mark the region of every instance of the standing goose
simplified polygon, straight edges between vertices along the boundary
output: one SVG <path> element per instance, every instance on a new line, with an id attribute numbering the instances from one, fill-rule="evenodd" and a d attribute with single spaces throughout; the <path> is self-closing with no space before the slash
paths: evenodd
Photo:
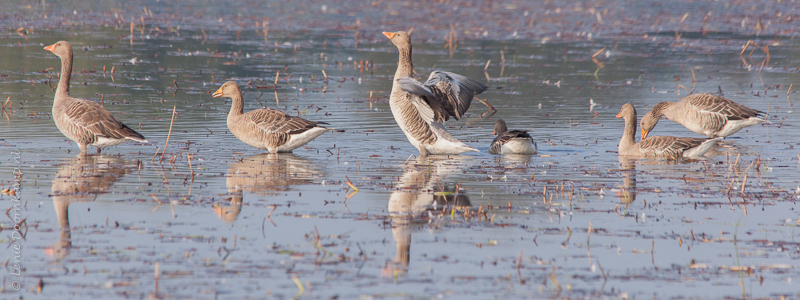
<path id="1" fill-rule="evenodd" d="M 271 153 L 282 152 L 289 152 L 306 144 L 329 130 L 325 127 L 320 126 L 317 124 L 329 124 L 324 122 L 316 122 L 293 116 L 277 110 L 263 108 L 243 113 L 243 97 L 238 84 L 229 80 L 213 93 L 213 97 L 227 97 L 232 99 L 232 105 L 227 118 L 227 125 L 232 134 L 243 142 L 258 149 L 267 150 Z"/>
<path id="2" fill-rule="evenodd" d="M 497 135 L 495 139 L 493 140 L 489 149 L 489 153 L 494 155 L 505 154 L 537 154 L 537 147 L 531 136 L 526 131 L 518 130 L 508 130 L 505 121 L 499 118 L 495 123 L 493 134 Z"/>
<path id="3" fill-rule="evenodd" d="M 655 105 L 641 120 L 642 130 L 642 139 L 646 138 L 649 133 L 656 125 L 662 115 L 669 119 L 682 125 L 693 132 L 704 135 L 709 138 L 729 136 L 746 127 L 766 122 L 767 121 L 759 117 L 765 113 L 734 102 L 723 97 L 705 93 L 689 95 L 678 102 L 661 102 Z"/>
<path id="4" fill-rule="evenodd" d="M 624 118 L 625 124 L 624 132 L 618 147 L 618 151 L 620 155 L 657 157 L 663 157 L 675 159 L 682 157 L 700 157 L 712 148 L 720 138 L 707 139 L 697 138 L 666 136 L 656 136 L 644 138 L 638 143 L 635 142 L 636 124 L 637 117 L 635 108 L 629 103 L 623 105 L 620 112 L 615 118 Z"/>
<path id="5" fill-rule="evenodd" d="M 409 33 L 401 31 L 396 32 L 383 32 L 399 50 L 399 57 L 398 66 L 393 81 L 389 102 L 394 118 L 411 143 L 420 151 L 421 155 L 432 154 L 458 154 L 470 151 L 479 151 L 452 137 L 445 129 L 442 123 L 452 117 L 458 120 L 467 111 L 474 96 L 484 91 L 488 88 L 481 83 L 457 74 L 439 71 L 432 72 L 425 83 L 421 83 L 413 78 L 412 49 Z"/>
<path id="6" fill-rule="evenodd" d="M 102 148 L 119 144 L 127 140 L 132 140 L 143 143 L 147 143 L 144 137 L 115 118 L 106 108 L 95 102 L 84 99 L 74 98 L 69 95 L 70 76 L 72 71 L 73 53 L 71 45 L 65 41 L 60 41 L 44 48 L 61 58 L 62 67 L 60 79 L 56 91 L 52 111 L 52 116 L 57 127 L 65 136 L 78 144 L 82 155 L 86 154 L 87 145 L 97 147 L 97 153 Z"/>

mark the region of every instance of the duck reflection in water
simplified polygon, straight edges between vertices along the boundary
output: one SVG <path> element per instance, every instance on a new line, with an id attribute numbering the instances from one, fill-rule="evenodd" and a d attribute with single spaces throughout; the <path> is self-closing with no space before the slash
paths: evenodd
<path id="1" fill-rule="evenodd" d="M 304 158 L 288 153 L 269 153 L 251 156 L 230 164 L 227 173 L 226 185 L 231 197 L 219 203 L 215 203 L 213 209 L 220 219 L 227 223 L 232 223 L 236 221 L 242 209 L 244 192 L 253 193 L 260 196 L 277 195 L 292 190 L 292 186 L 312 184 L 315 179 L 322 177 L 323 172 Z"/>
<path id="2" fill-rule="evenodd" d="M 443 206 L 450 207 L 471 207 L 469 197 L 459 187 L 455 182 L 448 183 L 444 181 L 447 175 L 460 171 L 462 164 L 456 160 L 435 157 L 420 157 L 409 163 L 407 168 L 401 177 L 390 197 L 388 209 L 392 217 L 392 234 L 397 247 L 397 257 L 382 270 L 383 277 L 395 277 L 398 273 L 407 274 L 410 257 L 411 236 L 413 232 L 421 229 L 428 221 L 428 211 L 432 209 L 439 209 Z"/>
<path id="3" fill-rule="evenodd" d="M 55 175 L 52 181 L 52 197 L 60 229 L 60 240 L 52 246 L 45 249 L 45 253 L 52 256 L 56 260 L 61 260 L 68 255 L 72 247 L 71 232 L 68 209 L 70 204 L 81 202 L 88 202 L 93 201 L 100 195 L 107 193 L 116 180 L 129 172 L 131 168 L 126 168 L 124 159 L 102 155 L 95 156 L 81 156 L 70 160 L 63 165 Z"/>

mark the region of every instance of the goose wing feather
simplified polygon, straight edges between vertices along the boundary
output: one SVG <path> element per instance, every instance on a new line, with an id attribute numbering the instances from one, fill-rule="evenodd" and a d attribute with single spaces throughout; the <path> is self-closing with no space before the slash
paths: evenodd
<path id="1" fill-rule="evenodd" d="M 402 90 L 410 94 L 408 98 L 415 108 L 422 119 L 429 124 L 436 121 L 443 122 L 447 119 L 447 112 L 437 100 L 430 88 L 424 85 L 415 79 L 408 77 L 399 77 L 396 81 Z"/>
<path id="2" fill-rule="evenodd" d="M 90 135 L 92 140 L 98 137 L 103 137 L 111 139 L 119 139 L 130 138 L 144 141 L 144 137 L 118 120 L 106 109 L 98 103 L 83 99 L 76 99 L 64 108 L 64 114 L 72 125 L 74 129 L 79 131 L 86 135 Z"/>
<path id="3" fill-rule="evenodd" d="M 686 150 L 696 147 L 702 144 L 707 139 L 668 136 L 652 136 L 654 137 L 649 137 L 637 144 L 642 153 L 650 153 L 659 156 L 681 157 L 682 153 Z"/>
<path id="4" fill-rule="evenodd" d="M 443 120 L 448 120 L 450 115 L 457 120 L 462 117 L 469 107 L 474 96 L 483 92 L 487 89 L 486 85 L 461 75 L 453 73 L 440 71 L 435 71 L 430 74 L 428 79 L 424 84 L 431 92 L 434 96 L 435 100 L 440 103 L 446 113 Z"/>
<path id="5" fill-rule="evenodd" d="M 254 124 L 260 129 L 266 133 L 284 134 L 289 135 L 302 133 L 308 130 L 318 126 L 318 124 L 327 124 L 329 123 L 308 120 L 298 117 L 292 116 L 286 113 L 276 110 L 262 108 L 245 113 L 248 121 Z"/>
<path id="6" fill-rule="evenodd" d="M 508 130 L 499 135 L 495 138 L 495 141 L 500 141 L 504 144 L 513 139 L 518 138 L 523 138 L 532 139 L 532 137 L 526 132 L 528 131 L 518 130 Z"/>
<path id="7" fill-rule="evenodd" d="M 702 93 L 690 96 L 689 97 L 689 104 L 694 107 L 697 111 L 708 114 L 712 114 L 723 117 L 727 120 L 741 120 L 748 119 L 752 117 L 756 117 L 764 113 L 737 103 L 723 97 L 714 95 L 707 93 Z"/>

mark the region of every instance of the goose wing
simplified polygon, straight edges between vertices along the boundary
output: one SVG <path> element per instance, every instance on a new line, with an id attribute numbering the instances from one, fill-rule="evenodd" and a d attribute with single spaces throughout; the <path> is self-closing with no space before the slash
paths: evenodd
<path id="1" fill-rule="evenodd" d="M 111 139 L 121 139 L 128 138 L 140 141 L 146 141 L 142 135 L 127 126 L 117 119 L 106 109 L 98 103 L 82 99 L 75 99 L 64 109 L 64 113 L 69 123 L 73 125 L 72 129 L 86 135 L 90 136 L 93 141 L 98 137 L 103 137 Z"/>
<path id="2" fill-rule="evenodd" d="M 430 123 L 430 120 L 442 122 L 447 120 L 452 116 L 458 121 L 468 109 L 474 96 L 481 93 L 487 89 L 486 85 L 458 74 L 447 72 L 435 71 L 430 74 L 428 79 L 425 83 L 421 83 L 412 78 L 406 77 L 400 77 L 396 81 L 400 88 L 404 91 L 416 97 L 410 97 L 425 121 Z"/>
<path id="3" fill-rule="evenodd" d="M 741 120 L 748 119 L 752 117 L 757 117 L 764 113 L 759 111 L 737 103 L 723 97 L 706 93 L 692 95 L 687 97 L 688 103 L 697 111 L 704 115 L 706 115 L 715 122 L 731 120 Z M 724 127 L 724 122 L 722 124 Z"/>
<path id="4" fill-rule="evenodd" d="M 248 112 L 246 115 L 247 120 L 256 126 L 265 133 L 272 134 L 290 135 L 302 133 L 313 128 L 318 126 L 318 124 L 327 124 L 329 123 L 306 120 L 302 118 L 293 116 L 278 110 L 262 108 Z"/>
<path id="5" fill-rule="evenodd" d="M 707 139 L 669 136 L 655 136 L 651 137 L 648 137 L 637 144 L 641 152 L 645 154 L 649 154 L 659 156 L 677 158 L 681 157 L 683 152 L 687 150 L 701 145 Z"/>
<path id="6" fill-rule="evenodd" d="M 509 130 L 504 132 L 496 137 L 495 141 L 500 141 L 504 144 L 513 139 L 520 138 L 532 139 L 532 137 L 526 132 L 528 131 L 518 130 Z"/>
<path id="7" fill-rule="evenodd" d="M 408 98 L 415 108 L 420 117 L 427 123 L 430 124 L 435 121 L 444 122 L 447 118 L 447 112 L 439 102 L 431 89 L 413 78 L 407 77 L 401 77 L 396 80 L 396 82 L 401 89 L 409 94 Z"/>
<path id="8" fill-rule="evenodd" d="M 468 109 L 474 96 L 483 92 L 487 89 L 486 85 L 461 75 L 453 73 L 440 71 L 435 71 L 430 74 L 428 79 L 424 84 L 431 92 L 434 96 L 434 99 L 440 103 L 446 113 L 444 117 L 446 121 L 451 115 L 458 121 Z"/>

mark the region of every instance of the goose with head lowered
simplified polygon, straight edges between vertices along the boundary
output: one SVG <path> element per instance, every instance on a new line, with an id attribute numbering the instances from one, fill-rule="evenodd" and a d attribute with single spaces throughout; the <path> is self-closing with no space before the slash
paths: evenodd
<path id="1" fill-rule="evenodd" d="M 657 104 L 647 113 L 643 117 L 641 121 L 642 131 L 642 139 L 646 138 L 658 122 L 662 115 L 696 133 L 704 135 L 709 138 L 729 136 L 748 126 L 769 122 L 761 117 L 765 113 L 737 103 L 723 97 L 705 93 L 688 95 L 679 102 L 661 102 Z"/>
<path id="2" fill-rule="evenodd" d="M 328 128 L 318 125 L 329 123 L 308 120 L 290 115 L 281 111 L 265 108 L 253 110 L 246 113 L 243 112 L 243 98 L 239 85 L 233 81 L 228 81 L 213 93 L 213 97 L 227 97 L 232 99 L 232 105 L 227 118 L 227 124 L 231 133 L 244 143 L 258 149 L 267 150 L 271 153 L 282 152 L 289 152 L 303 146 L 329 130 Z"/>
<path id="3" fill-rule="evenodd" d="M 457 120 L 467 111 L 474 96 L 488 89 L 484 84 L 455 73 L 436 71 L 432 72 L 425 84 L 413 79 L 412 48 L 409 33 L 402 31 L 397 32 L 382 32 L 399 49 L 399 56 L 398 67 L 394 76 L 389 102 L 391 110 L 396 121 L 408 139 L 419 151 L 421 155 L 434 154 L 459 154 L 470 151 L 478 152 L 478 150 L 467 145 L 451 136 L 444 128 L 443 123 L 451 117 Z"/>
<path id="4" fill-rule="evenodd" d="M 698 138 L 666 136 L 653 136 L 644 138 L 638 143 L 635 142 L 636 127 L 637 117 L 635 108 L 629 103 L 623 105 L 620 112 L 615 118 L 623 118 L 625 122 L 625 126 L 623 135 L 618 146 L 619 155 L 651 157 L 661 157 L 665 158 L 676 159 L 684 157 L 689 158 L 701 157 L 713 147 L 721 138 L 704 139 Z"/>
<path id="5" fill-rule="evenodd" d="M 78 144 L 82 155 L 86 154 L 87 145 L 97 147 L 97 153 L 102 148 L 116 145 L 129 140 L 145 143 L 149 142 L 142 135 L 127 126 L 117 119 L 102 105 L 86 99 L 74 98 L 69 95 L 70 78 L 72 73 L 73 53 L 72 46 L 67 41 L 61 41 L 43 48 L 61 58 L 62 67 L 60 79 L 55 93 L 52 111 L 52 115 L 57 128 L 68 138 Z"/>

